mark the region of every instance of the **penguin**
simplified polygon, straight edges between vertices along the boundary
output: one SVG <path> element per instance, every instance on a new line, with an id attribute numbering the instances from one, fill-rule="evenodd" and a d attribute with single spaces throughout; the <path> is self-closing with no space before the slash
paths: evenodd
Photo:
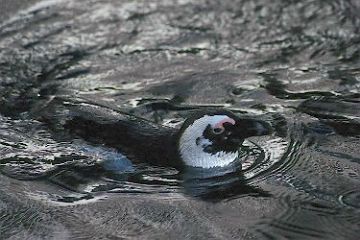
<path id="1" fill-rule="evenodd" d="M 241 146 L 245 139 L 254 136 L 260 136 L 270 134 L 272 131 L 271 125 L 264 121 L 248 117 L 240 117 L 228 110 L 216 110 L 210 110 L 200 111 L 192 115 L 185 121 L 177 135 L 177 144 L 179 157 L 186 166 L 206 168 L 223 167 L 228 165 L 238 159 Z"/>
<path id="2" fill-rule="evenodd" d="M 52 122 L 52 119 L 57 118 L 58 124 L 72 135 L 92 143 L 117 149 L 133 162 L 145 162 L 156 165 L 180 168 L 185 166 L 207 169 L 226 166 L 238 159 L 242 144 L 246 138 L 270 134 L 272 130 L 271 125 L 264 121 L 248 117 L 241 117 L 228 110 L 220 109 L 209 109 L 197 110 L 186 119 L 180 128 L 163 126 L 142 118 L 117 110 L 92 103 L 77 101 L 57 101 L 56 112 L 41 113 L 41 121 Z"/>

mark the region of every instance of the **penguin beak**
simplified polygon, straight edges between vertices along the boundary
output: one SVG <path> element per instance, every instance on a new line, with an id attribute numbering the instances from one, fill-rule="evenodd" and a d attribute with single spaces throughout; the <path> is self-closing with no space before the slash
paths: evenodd
<path id="1" fill-rule="evenodd" d="M 270 124 L 264 121 L 247 118 L 245 119 L 238 119 L 235 124 L 233 129 L 233 133 L 237 138 L 242 139 L 243 139 L 254 136 L 259 136 L 271 134 L 273 130 Z"/>

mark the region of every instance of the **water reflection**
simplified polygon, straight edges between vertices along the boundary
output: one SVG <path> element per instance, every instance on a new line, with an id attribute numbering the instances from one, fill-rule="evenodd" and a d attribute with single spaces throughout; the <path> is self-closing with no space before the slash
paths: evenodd
<path id="1" fill-rule="evenodd" d="M 271 239 L 297 238 L 358 239 L 359 165 L 359 4 L 356 0 L 318 1 L 187 1 L 88 1 L 46 0 L 0 24 L 0 230 L 2 238 L 99 238 L 181 238 L 210 239 L 214 238 Z M 272 115 L 267 119 L 274 127 L 275 133 L 271 136 L 248 140 L 243 147 L 243 154 L 235 165 L 217 171 L 185 170 L 131 162 L 120 152 L 101 143 L 90 143 L 69 135 L 55 124 L 51 126 L 35 120 L 39 111 L 48 106 L 52 99 L 63 96 L 108 106 L 167 126 L 178 127 L 186 116 L 187 111 L 210 106 L 230 109 L 239 114 Z M 66 115 L 49 106 L 49 117 L 61 123 Z"/>
<path id="2" fill-rule="evenodd" d="M 194 168 L 187 168 L 183 174 L 183 185 L 185 193 L 195 197 L 198 197 L 204 200 L 213 201 L 229 200 L 233 198 L 246 196 L 250 195 L 253 196 L 266 197 L 271 195 L 255 186 L 250 185 L 241 171 L 241 163 L 237 162 L 221 169 L 217 168 L 208 169 Z"/>

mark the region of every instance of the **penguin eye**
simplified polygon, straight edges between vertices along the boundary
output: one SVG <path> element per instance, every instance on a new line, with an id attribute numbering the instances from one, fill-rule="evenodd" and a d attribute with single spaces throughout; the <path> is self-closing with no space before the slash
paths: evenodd
<path id="1" fill-rule="evenodd" d="M 225 130 L 225 128 L 221 128 L 217 127 L 219 128 L 214 128 L 213 127 L 212 132 L 217 135 L 222 134 Z"/>

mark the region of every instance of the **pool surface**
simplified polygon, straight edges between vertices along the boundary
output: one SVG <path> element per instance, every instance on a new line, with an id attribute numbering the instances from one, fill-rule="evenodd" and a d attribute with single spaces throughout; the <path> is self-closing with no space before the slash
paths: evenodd
<path id="1" fill-rule="evenodd" d="M 345 239 L 358 239 L 360 235 L 360 5 L 357 0 L 313 1 L 224 0 L 220 1 L 161 0 L 157 1 L 44 0 L 35 2 L 0 19 L 0 239 Z M 274 133 L 268 136 L 254 137 L 245 141 L 238 161 L 224 168 L 207 170 L 190 168 L 180 171 L 175 168 L 133 161 L 121 151 L 70 133 L 62 126 L 68 116 L 67 104 L 87 104 L 120 111 L 177 129 L 187 116 L 196 109 L 225 108 L 239 115 L 250 115 L 264 119 L 273 125 Z M 44 116 L 51 116 L 50 121 L 44 121 Z"/>

